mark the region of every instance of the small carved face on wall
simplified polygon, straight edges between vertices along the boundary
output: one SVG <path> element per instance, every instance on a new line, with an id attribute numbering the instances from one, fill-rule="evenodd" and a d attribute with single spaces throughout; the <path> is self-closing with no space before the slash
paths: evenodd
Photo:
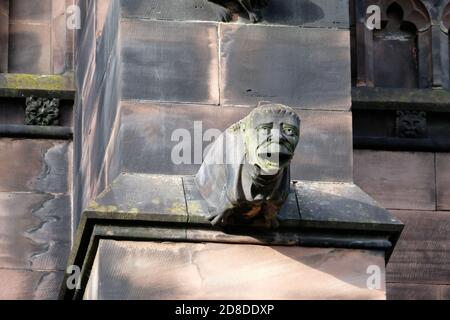
<path id="1" fill-rule="evenodd" d="M 403 138 L 426 138 L 427 134 L 427 126 L 426 113 L 419 111 L 397 111 L 397 136 Z"/>
<path id="2" fill-rule="evenodd" d="M 297 145 L 299 141 L 300 127 L 300 121 L 297 114 L 283 106 L 274 104 L 260 107 L 254 110 L 248 117 L 244 125 L 245 144 L 246 146 L 249 164 L 259 167 L 261 170 L 261 174 L 271 175 L 275 175 L 282 169 L 289 165 L 293 157 Z"/>

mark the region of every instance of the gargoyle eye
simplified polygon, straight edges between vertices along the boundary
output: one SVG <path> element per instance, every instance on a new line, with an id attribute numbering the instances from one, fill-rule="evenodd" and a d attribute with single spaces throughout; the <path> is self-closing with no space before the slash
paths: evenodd
<path id="1" fill-rule="evenodd" d="M 271 130 L 272 130 L 272 126 L 270 125 L 262 125 L 258 127 L 258 131 L 266 134 L 270 134 Z"/>
<path id="2" fill-rule="evenodd" d="M 290 136 L 294 136 L 297 134 L 297 130 L 294 127 L 290 126 L 283 126 L 283 133 L 286 135 Z"/>

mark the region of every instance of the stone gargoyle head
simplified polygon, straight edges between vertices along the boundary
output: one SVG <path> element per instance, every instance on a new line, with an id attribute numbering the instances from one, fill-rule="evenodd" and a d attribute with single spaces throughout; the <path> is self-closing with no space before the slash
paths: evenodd
<path id="1" fill-rule="evenodd" d="M 290 164 L 299 141 L 300 131 L 300 118 L 292 108 L 279 104 L 267 104 L 256 108 L 245 118 L 234 124 L 221 134 L 210 147 L 200 169 L 195 178 L 197 188 L 212 210 L 210 219 L 213 225 L 240 224 L 256 223 L 262 220 L 266 227 L 278 227 L 277 214 L 289 195 L 290 183 Z"/>

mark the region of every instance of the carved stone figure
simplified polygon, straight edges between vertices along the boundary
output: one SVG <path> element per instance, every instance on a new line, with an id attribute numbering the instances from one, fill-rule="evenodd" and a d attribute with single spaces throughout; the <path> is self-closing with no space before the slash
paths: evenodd
<path id="1" fill-rule="evenodd" d="M 397 136 L 403 138 L 427 138 L 427 123 L 426 112 L 418 111 L 413 111 L 397 111 Z"/>
<path id="2" fill-rule="evenodd" d="M 44 98 L 28 97 L 26 100 L 26 125 L 50 126 L 59 125 L 59 99 L 48 99 Z"/>
<path id="3" fill-rule="evenodd" d="M 281 207 L 288 197 L 290 189 L 290 164 L 299 141 L 300 119 L 292 108 L 278 104 L 268 104 L 256 108 L 246 117 L 226 130 L 211 146 L 195 179 L 196 184 L 201 194 L 211 208 L 211 220 L 213 225 L 224 225 L 230 223 L 252 223 L 256 220 L 263 220 L 265 227 L 278 227 L 277 215 Z"/>
<path id="4" fill-rule="evenodd" d="M 219 20 L 223 22 L 229 22 L 232 20 L 233 14 L 245 13 L 248 17 L 251 22 L 255 23 L 261 20 L 261 9 L 265 8 L 268 4 L 269 0 L 208 0 L 216 13 L 217 13 Z"/>

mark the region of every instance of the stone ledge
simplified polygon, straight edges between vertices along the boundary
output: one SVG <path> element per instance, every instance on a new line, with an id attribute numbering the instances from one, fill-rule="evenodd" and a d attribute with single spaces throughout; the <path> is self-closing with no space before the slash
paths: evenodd
<path id="1" fill-rule="evenodd" d="M 352 87 L 352 110 L 417 110 L 429 112 L 450 112 L 450 91 L 439 89 L 398 89 L 378 88 Z"/>
<path id="2" fill-rule="evenodd" d="M 206 203 L 195 190 L 191 176 L 172 176 L 123 173 L 101 194 L 97 198 L 83 214 L 68 264 L 82 266 L 82 283 L 81 290 L 69 291 L 63 285 L 60 297 L 66 299 L 82 299 L 100 239 L 110 239 L 124 241 L 174 241 L 292 246 L 339 248 L 378 250 L 383 251 L 387 262 L 403 228 L 403 224 L 352 183 L 293 182 L 291 195 L 280 213 L 281 227 L 275 230 L 269 230 L 252 226 L 231 226 L 216 228 L 209 223 Z"/>
<path id="3" fill-rule="evenodd" d="M 192 176 L 174 176 L 143 174 L 123 173 L 91 204 L 86 213 L 97 215 L 106 215 L 114 219 L 137 220 L 167 223 L 181 223 L 187 225 L 199 225 L 210 227 L 208 206 L 199 193 L 194 184 Z M 302 181 L 293 181 L 290 197 L 282 209 L 280 214 L 281 226 L 287 228 L 308 226 L 318 228 L 348 229 L 366 231 L 396 231 L 401 230 L 402 223 L 391 215 L 358 187 L 352 183 L 310 182 Z"/>
<path id="4" fill-rule="evenodd" d="M 73 100 L 75 96 L 75 86 L 73 78 L 73 75 L 69 74 L 65 75 L 43 75 L 21 74 L 0 73 L 0 97 L 22 98 L 34 95 L 42 97 L 47 97 L 71 100 Z"/>
<path id="5" fill-rule="evenodd" d="M 68 140 L 72 139 L 73 135 L 73 131 L 71 127 L 47 126 L 40 126 L 18 125 L 8 125 L 0 124 L 0 137 L 28 138 L 39 139 L 57 139 Z"/>

